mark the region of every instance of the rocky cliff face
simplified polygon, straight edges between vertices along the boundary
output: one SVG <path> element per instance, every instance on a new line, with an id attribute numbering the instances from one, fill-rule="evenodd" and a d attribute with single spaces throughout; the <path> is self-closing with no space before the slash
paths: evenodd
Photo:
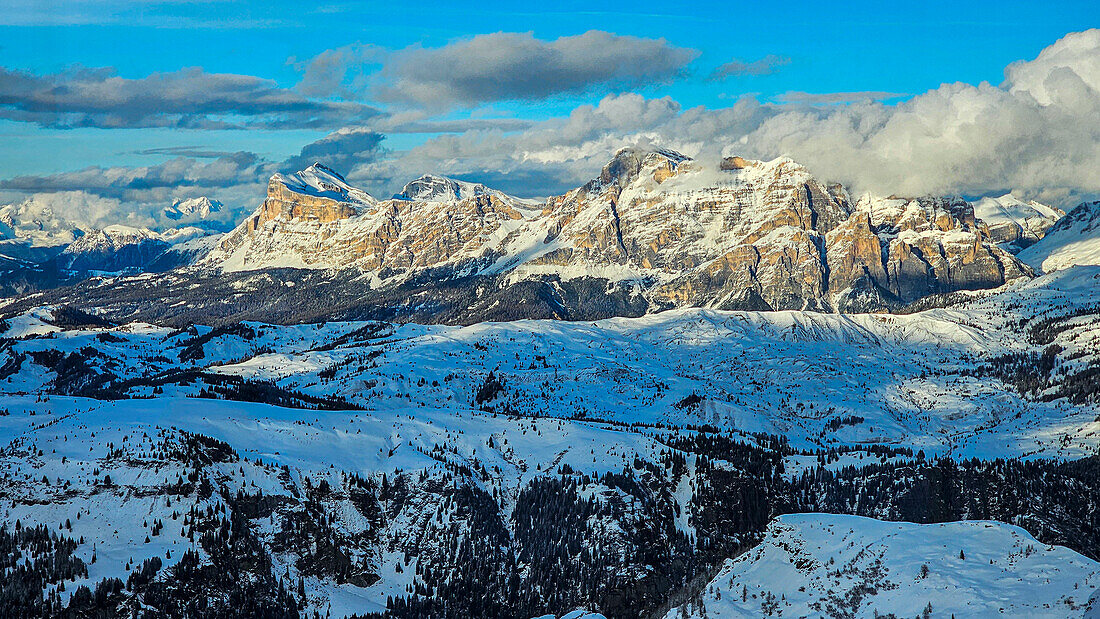
<path id="1" fill-rule="evenodd" d="M 335 268 L 355 267 L 369 273 L 375 287 L 396 284 L 431 269 L 435 274 L 502 276 L 512 283 L 551 276 L 561 280 L 583 277 L 633 283 L 654 309 L 678 306 L 766 309 L 880 309 L 938 292 L 994 287 L 1031 271 L 996 243 L 969 203 L 959 199 L 850 197 L 843 187 L 823 183 L 794 161 L 784 158 L 766 162 L 733 157 L 714 162 L 696 161 L 671 151 L 624 149 L 590 183 L 537 205 L 475 184 L 434 176 L 418 178 L 389 200 L 379 201 L 350 186 L 337 174 L 318 164 L 290 177 L 274 176 L 262 206 L 203 260 L 203 264 L 234 272 L 272 267 Z"/>
<path id="2" fill-rule="evenodd" d="M 509 222 L 522 221 L 531 209 L 521 200 L 490 190 L 480 191 L 468 188 L 449 188 L 429 187 L 419 181 L 407 185 L 405 194 L 383 202 L 345 184 L 341 177 L 317 164 L 291 177 L 274 176 L 269 184 L 268 195 L 261 207 L 232 233 L 202 262 L 232 271 L 251 270 L 271 267 L 334 268 L 357 267 L 384 279 L 408 275 L 411 271 L 490 255 L 497 247 L 497 232 Z"/>

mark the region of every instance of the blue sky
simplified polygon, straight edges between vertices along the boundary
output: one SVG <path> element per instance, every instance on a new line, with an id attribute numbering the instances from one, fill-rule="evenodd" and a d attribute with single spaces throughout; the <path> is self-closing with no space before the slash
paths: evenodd
<path id="1" fill-rule="evenodd" d="M 577 166 L 525 178 L 512 160 L 456 164 L 473 140 L 490 149 L 502 138 L 530 162 L 532 149 L 506 136 L 524 129 L 520 124 L 490 126 L 497 119 L 525 120 L 534 130 L 560 131 L 560 123 L 613 95 L 639 94 L 647 106 L 668 96 L 680 116 L 692 109 L 725 110 L 748 98 L 766 108 L 755 116 L 820 106 L 827 101 L 794 94 L 869 93 L 841 98 L 843 107 L 859 106 L 862 121 L 884 125 L 891 108 L 948 83 L 1001 86 L 1010 63 L 1032 59 L 1066 35 L 1100 25 L 1100 9 L 1093 0 L 1042 5 L 1020 2 L 790 2 L 778 3 L 558 2 L 518 9 L 515 2 L 317 2 L 303 8 L 292 2 L 166 2 L 9 0 L 0 15 L 0 66 L 14 75 L 15 87 L 0 79 L 0 112 L 7 101 L 11 112 L 0 116 L 0 179 L 57 175 L 94 166 L 107 169 L 158 165 L 179 158 L 180 148 L 250 153 L 260 162 L 250 172 L 259 176 L 294 162 L 302 148 L 343 127 L 368 129 L 382 137 L 361 160 L 347 157 L 338 161 L 376 190 L 387 191 L 417 164 L 464 177 L 532 185 L 527 194 L 542 194 L 567 185 L 591 169 L 604 153 L 588 153 L 602 137 L 585 134 L 573 145 L 557 144 L 555 153 L 584 145 Z M 516 47 L 553 47 L 557 41 L 595 30 L 613 38 L 627 58 L 621 70 L 606 72 L 577 60 L 560 67 L 539 87 L 541 76 L 512 75 L 515 85 L 483 97 L 475 75 L 462 84 L 431 72 L 433 62 L 478 62 L 463 56 L 462 42 L 490 33 L 517 33 Z M 214 74 L 247 76 L 258 95 L 342 105 L 325 110 L 313 126 L 295 125 L 294 119 L 219 108 L 201 118 L 133 119 L 129 106 L 162 104 L 134 102 L 134 91 L 118 96 L 120 111 L 109 110 L 116 78 L 138 80 L 168 73 L 166 84 L 135 82 L 132 89 L 221 88 L 198 79 Z M 347 73 L 339 89 L 308 89 L 303 81 L 310 61 L 328 50 L 343 50 L 339 67 Z M 70 87 L 81 70 L 80 85 L 94 89 L 94 110 L 54 93 Z M 675 140 L 667 118 L 661 128 L 634 127 L 620 131 L 624 137 Z M 26 182 L 4 186 L 5 197 L 80 186 Z M 1020 189 L 1020 181 L 1008 179 L 1000 187 L 988 182 L 956 190 L 971 193 Z M 245 202 L 255 179 L 239 187 L 195 186 L 225 192 Z M 409 86 L 455 88 L 449 95 L 404 95 Z M 749 147 L 750 154 L 773 154 L 790 149 L 790 141 Z M 170 190 L 151 195 L 121 192 L 109 197 L 120 200 L 164 200 Z M 717 67 L 736 61 L 733 72 L 723 79 L 711 79 Z M 425 122 L 456 121 L 452 131 L 439 133 Z M 1059 178 L 1061 194 L 1088 193 Z M 20 98 L 49 87 L 51 94 L 28 103 Z M 76 128 L 60 128 L 73 119 L 52 114 L 83 114 Z M 451 56 L 416 55 L 418 50 L 454 50 Z M 482 131 L 466 131 L 468 118 L 483 121 Z M 740 134 L 760 135 L 759 125 L 745 126 Z M 185 68 L 200 68 L 202 76 L 177 74 Z M 731 142 L 739 133 L 731 128 L 722 138 Z M 517 72 L 542 70 L 536 61 Z M 409 129 L 403 118 L 414 118 L 418 128 Z M 832 112 L 810 111 L 819 118 Z"/>

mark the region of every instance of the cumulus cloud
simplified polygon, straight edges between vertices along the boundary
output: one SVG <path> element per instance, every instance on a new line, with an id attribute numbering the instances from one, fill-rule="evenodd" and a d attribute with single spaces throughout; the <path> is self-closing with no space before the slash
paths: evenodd
<path id="1" fill-rule="evenodd" d="M 114 224 L 124 224 L 139 227 L 146 227 L 155 223 L 151 214 L 134 211 L 118 200 L 94 195 L 81 191 L 67 191 L 32 195 L 18 203 L 0 206 L 0 241 L 14 239 L 39 247 L 55 246 L 70 243 L 85 232 Z"/>
<path id="2" fill-rule="evenodd" d="M 1034 60 L 1015 62 L 1006 68 L 1006 80 L 1004 86 L 1016 95 L 1026 93 L 1042 106 L 1067 102 L 1063 97 L 1083 92 L 1082 87 L 1094 92 L 1100 92 L 1100 29 L 1092 29 L 1084 32 L 1071 34 L 1045 49 Z"/>
<path id="3" fill-rule="evenodd" d="M 958 193 L 977 195 L 1011 190 L 1022 196 L 1069 205 L 1100 192 L 1100 122 L 1100 77 L 1096 60 L 1100 55 L 1100 30 L 1069 34 L 1046 49 L 1034 61 L 1015 63 L 1006 69 L 1006 81 L 1003 85 L 950 83 L 893 106 L 868 103 L 824 110 L 778 110 L 757 129 L 744 137 L 744 144 L 766 155 L 791 154 L 820 173 L 862 189 L 883 193 Z"/>
<path id="4" fill-rule="evenodd" d="M 593 30 L 580 35 L 562 37 L 552 41 L 539 40 L 529 33 L 498 32 L 461 40 L 439 48 L 412 47 L 393 53 L 388 59 L 372 92 L 383 100 L 421 104 L 433 108 L 474 105 L 503 100 L 538 100 L 565 93 L 578 93 L 602 86 L 635 87 L 676 77 L 698 55 L 698 51 L 673 46 L 665 40 L 634 37 Z"/>
<path id="5" fill-rule="evenodd" d="M 542 121 L 521 132 L 475 131 L 435 138 L 392 159 L 369 163 L 354 172 L 380 183 L 430 170 L 465 178 L 497 180 L 503 187 L 524 195 L 544 195 L 583 183 L 619 147 L 640 142 L 660 144 L 692 155 L 716 153 L 764 158 L 789 155 L 823 178 L 842 182 L 857 192 L 869 191 L 881 194 L 959 194 L 976 196 L 1009 191 L 1066 207 L 1100 193 L 1100 70 L 1100 29 L 1068 35 L 1045 49 L 1037 59 L 1009 65 L 1003 85 L 951 83 L 894 104 L 876 100 L 894 93 L 847 93 L 824 98 L 791 96 L 779 103 L 761 103 L 749 96 L 724 109 L 686 108 L 668 98 L 648 99 L 634 93 L 605 97 L 597 106 L 579 106 L 568 117 Z M 849 102 L 845 105 L 818 105 L 825 102 Z"/>
<path id="6" fill-rule="evenodd" d="M 33 123 L 50 128 L 133 128 L 166 127 L 195 129 L 282 128 L 328 128 L 368 119 L 376 115 L 377 111 L 361 103 L 310 99 L 295 91 L 279 87 L 273 81 L 245 75 L 208 73 L 199 68 L 190 68 L 133 79 L 120 77 L 114 69 L 74 67 L 58 73 L 40 75 L 0 67 L 0 118 Z"/>
<path id="7" fill-rule="evenodd" d="M 709 80 L 720 80 L 737 76 L 755 76 L 768 75 L 776 72 L 781 67 L 791 63 L 791 58 L 770 54 L 757 60 L 749 62 L 734 59 L 717 67 L 709 76 Z"/>
<path id="8" fill-rule="evenodd" d="M 288 159 L 281 167 L 286 171 L 297 171 L 319 161 L 334 170 L 347 170 L 355 165 L 375 160 L 380 156 L 384 136 L 377 132 L 363 128 L 344 128 L 328 135 L 302 148 L 299 154 Z"/>

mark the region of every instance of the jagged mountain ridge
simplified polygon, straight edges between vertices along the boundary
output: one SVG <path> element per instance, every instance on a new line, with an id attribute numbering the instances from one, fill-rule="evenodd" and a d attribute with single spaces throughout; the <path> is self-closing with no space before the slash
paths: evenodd
<path id="1" fill-rule="evenodd" d="M 324 269 L 355 267 L 370 274 L 375 286 L 394 285 L 430 268 L 464 274 L 506 275 L 510 283 L 552 275 L 563 279 L 590 277 L 637 284 L 652 307 L 698 306 L 767 309 L 874 309 L 903 304 L 936 292 L 993 287 L 1030 273 L 1030 269 L 996 244 L 967 201 L 946 198 L 888 199 L 865 197 L 854 201 L 840 185 L 826 185 L 792 160 L 750 161 L 734 156 L 712 166 L 666 150 L 622 149 L 592 182 L 539 205 L 473 184 L 428 175 L 411 183 L 391 200 L 378 200 L 347 185 L 343 178 L 319 164 L 291 177 L 273 176 L 263 205 L 199 263 L 228 272 L 281 267 Z"/>
<path id="2" fill-rule="evenodd" d="M 161 210 L 163 216 L 179 225 L 197 225 L 205 227 L 218 227 L 222 223 L 215 221 L 224 210 L 224 203 L 202 196 L 188 199 L 177 199 L 169 206 Z"/>
<path id="3" fill-rule="evenodd" d="M 118 225 L 113 225 L 85 234 L 66 247 L 59 256 L 59 265 L 62 269 L 76 271 L 104 271 L 111 272 L 144 268 L 178 244 L 184 244 L 207 235 L 207 231 L 194 227 L 174 229 L 161 233 L 149 229 Z"/>

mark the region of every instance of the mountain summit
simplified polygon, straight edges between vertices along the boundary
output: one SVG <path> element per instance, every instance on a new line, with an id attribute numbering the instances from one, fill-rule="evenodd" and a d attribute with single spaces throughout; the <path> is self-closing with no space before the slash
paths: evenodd
<path id="1" fill-rule="evenodd" d="M 163 209 L 163 214 L 170 219 L 177 221 L 184 219 L 193 219 L 204 220 L 221 211 L 223 206 L 221 202 L 205 197 L 201 197 L 175 200 L 172 205 Z"/>
<path id="2" fill-rule="evenodd" d="M 466 182 L 444 177 L 428 174 L 406 184 L 400 193 L 393 195 L 395 199 L 432 202 L 461 200 L 487 194 L 491 191 L 484 184 Z"/>
<path id="3" fill-rule="evenodd" d="M 1020 253 L 1020 258 L 1037 269 L 1047 272 L 1068 268 L 1075 265 L 1093 265 L 1100 264 L 1100 201 L 1083 203 L 1072 210 L 1054 224 L 1040 241 Z"/>

